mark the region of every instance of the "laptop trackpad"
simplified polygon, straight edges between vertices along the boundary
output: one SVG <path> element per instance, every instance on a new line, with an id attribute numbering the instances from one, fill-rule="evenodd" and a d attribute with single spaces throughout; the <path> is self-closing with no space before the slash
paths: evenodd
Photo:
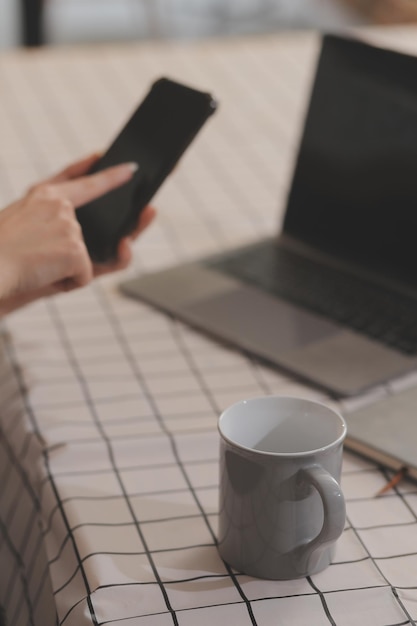
<path id="1" fill-rule="evenodd" d="M 300 309 L 290 304 L 250 287 L 233 289 L 212 297 L 188 303 L 182 308 L 186 316 L 197 324 L 202 321 L 205 329 L 216 333 L 249 350 L 275 360 L 277 355 L 323 339 L 337 333 L 341 330 L 334 324 Z"/>
<path id="2" fill-rule="evenodd" d="M 251 352 L 278 364 L 299 375 L 341 395 L 351 395 L 410 369 L 411 359 L 392 350 L 387 347 L 286 302 L 262 293 L 253 288 L 245 287 L 230 290 L 216 296 L 185 305 L 182 309 L 187 319 Z"/>

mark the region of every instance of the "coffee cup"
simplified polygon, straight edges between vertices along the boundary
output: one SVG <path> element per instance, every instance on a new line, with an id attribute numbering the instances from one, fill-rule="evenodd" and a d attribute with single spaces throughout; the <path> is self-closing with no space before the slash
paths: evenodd
<path id="1" fill-rule="evenodd" d="M 241 401 L 226 409 L 219 418 L 218 427 L 220 435 L 220 485 L 218 547 L 221 558 L 236 570 L 255 577 L 280 580 L 298 578 L 317 573 L 329 565 L 334 552 L 335 542 L 344 530 L 345 520 L 345 502 L 340 486 L 343 444 L 346 434 L 346 423 L 338 412 L 321 403 L 300 398 L 279 396 L 264 396 Z"/>

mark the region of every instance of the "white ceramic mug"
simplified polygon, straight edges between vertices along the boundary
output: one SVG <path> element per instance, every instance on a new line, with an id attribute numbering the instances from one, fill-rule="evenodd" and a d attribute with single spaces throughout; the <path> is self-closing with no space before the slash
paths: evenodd
<path id="1" fill-rule="evenodd" d="M 339 483 L 341 471 L 343 442 L 346 435 L 346 423 L 339 413 L 322 404 L 304 399 L 278 396 L 265 396 L 242 401 L 226 409 L 219 418 L 220 446 L 220 497 L 218 543 L 219 551 L 223 559 L 237 570 L 257 577 L 275 579 L 292 579 L 316 573 L 330 564 L 335 542 L 345 527 L 345 503 Z"/>

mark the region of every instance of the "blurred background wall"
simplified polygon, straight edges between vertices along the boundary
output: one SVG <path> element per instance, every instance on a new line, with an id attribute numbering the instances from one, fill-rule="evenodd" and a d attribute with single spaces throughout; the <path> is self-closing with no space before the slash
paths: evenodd
<path id="1" fill-rule="evenodd" d="M 279 30 L 281 28 L 301 28 L 315 26 L 331 28 L 354 18 L 352 8 L 342 6 L 337 0 L 54 0 L 49 2 L 49 9 L 47 17 L 47 27 L 51 40 L 58 42 L 71 42 L 74 37 L 93 40 L 105 36 L 109 39 L 113 36 L 130 38 L 151 36 L 168 37 L 191 37 L 262 32 Z M 81 13 L 83 14 L 82 27 L 80 28 Z M 78 29 L 74 28 L 78 23 Z"/>
<path id="2" fill-rule="evenodd" d="M 46 42 L 54 44 L 66 44 L 115 40 L 128 40 L 152 37 L 195 37 L 266 32 L 289 28 L 317 28 L 328 29 L 341 27 L 347 23 L 357 23 L 363 19 L 354 7 L 345 5 L 342 0 L 31 0 L 0 0 L 0 49 L 19 44 L 22 40 L 21 31 L 22 6 L 43 5 L 43 29 Z"/>
<path id="3" fill-rule="evenodd" d="M 153 37 L 196 37 L 248 34 L 278 31 L 282 29 L 294 29 L 313 28 L 324 30 L 336 30 L 345 26 L 371 22 L 382 23 L 393 23 L 417 21 L 417 0 L 0 0 L 0 49 L 18 45 L 22 42 L 22 23 L 24 15 L 23 6 L 32 11 L 36 5 L 43 6 L 42 27 L 45 44 L 68 44 L 105 41 L 132 40 Z"/>
<path id="4" fill-rule="evenodd" d="M 6 48 L 15 45 L 19 40 L 19 21 L 20 17 L 19 2 L 15 0 L 0 0 L 0 48 Z"/>

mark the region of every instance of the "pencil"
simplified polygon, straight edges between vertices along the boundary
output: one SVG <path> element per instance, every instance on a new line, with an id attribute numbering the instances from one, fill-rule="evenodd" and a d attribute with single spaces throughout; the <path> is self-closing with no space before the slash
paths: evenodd
<path id="1" fill-rule="evenodd" d="M 378 497 L 384 494 L 394 488 L 403 480 L 407 473 L 408 469 L 407 467 L 403 466 L 381 490 L 377 492 L 376 497 Z"/>

